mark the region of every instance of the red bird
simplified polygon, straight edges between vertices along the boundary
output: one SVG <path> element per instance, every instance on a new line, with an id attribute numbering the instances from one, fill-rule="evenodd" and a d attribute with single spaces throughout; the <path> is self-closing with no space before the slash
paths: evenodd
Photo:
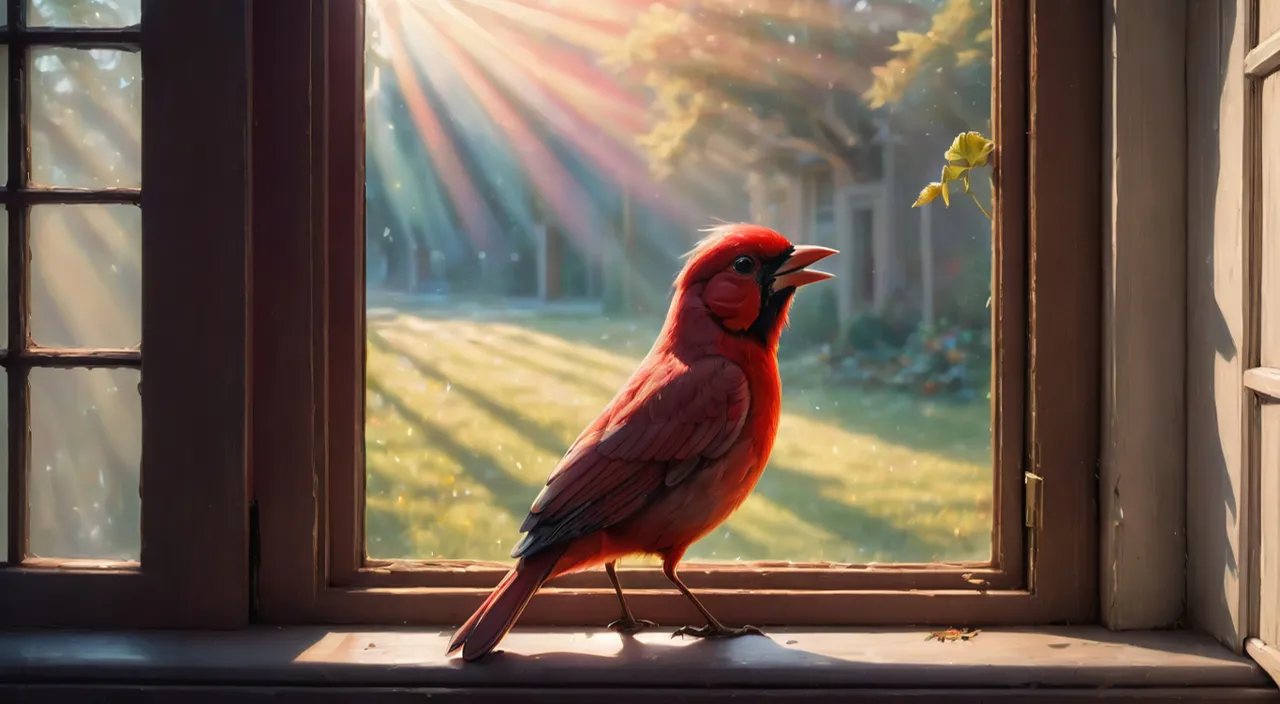
<path id="1" fill-rule="evenodd" d="M 675 633 L 699 637 L 734 636 L 761 632 L 753 627 L 729 628 L 720 623 L 681 581 L 675 569 L 689 547 L 725 521 L 746 500 L 766 466 L 779 424 L 781 384 L 775 355 L 795 289 L 833 276 L 805 268 L 837 251 L 818 246 L 794 246 L 780 234 L 765 227 L 739 224 L 720 226 L 694 248 L 675 283 L 675 292 L 664 326 L 649 354 L 603 412 L 586 428 L 552 472 L 520 528 L 525 535 L 510 554 L 519 561 L 472 616 L 456 632 L 448 648 L 470 662 L 490 652 L 510 630 L 536 591 L 551 578 L 603 564 L 619 598 L 623 617 L 610 626 L 625 632 L 653 623 L 636 620 L 627 605 L 614 568 L 620 557 L 641 554 L 661 556 L 664 574 L 707 620 L 705 628 L 683 627 Z"/>

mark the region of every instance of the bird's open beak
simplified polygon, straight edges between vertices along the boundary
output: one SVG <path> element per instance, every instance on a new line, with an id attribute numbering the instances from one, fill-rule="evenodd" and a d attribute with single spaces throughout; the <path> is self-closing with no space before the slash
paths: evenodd
<path id="1" fill-rule="evenodd" d="M 795 246 L 792 254 L 778 269 L 774 278 L 773 289 L 777 291 L 790 287 L 798 287 L 831 278 L 835 275 L 825 272 L 807 269 L 806 267 L 832 255 L 838 254 L 837 250 L 820 246 L 806 245 Z"/>

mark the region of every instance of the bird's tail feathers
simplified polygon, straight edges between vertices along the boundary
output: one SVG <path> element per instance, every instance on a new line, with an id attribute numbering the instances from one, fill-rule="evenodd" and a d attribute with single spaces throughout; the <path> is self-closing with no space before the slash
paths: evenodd
<path id="1" fill-rule="evenodd" d="M 492 651 L 514 625 L 534 594 L 550 577 L 567 546 L 549 547 L 523 559 L 510 571 L 470 618 L 456 631 L 446 651 L 450 654 L 462 648 L 464 661 L 473 661 Z"/>

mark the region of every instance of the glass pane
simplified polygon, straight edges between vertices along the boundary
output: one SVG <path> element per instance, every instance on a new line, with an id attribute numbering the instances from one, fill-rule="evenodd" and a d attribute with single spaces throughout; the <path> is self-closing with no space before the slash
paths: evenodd
<path id="1" fill-rule="evenodd" d="M 68 187 L 139 187 L 141 180 L 141 66 L 139 53 L 110 50 L 83 50 L 63 48 L 32 48 L 31 53 L 31 159 L 32 181 L 37 185 Z"/>
<path id="2" fill-rule="evenodd" d="M 5 472 L 0 474 L 0 563 L 7 562 L 8 538 L 8 485 L 9 481 L 8 468 L 8 405 L 7 401 L 8 383 L 8 373 L 0 373 L 0 465 L 6 468 Z"/>
<path id="3" fill-rule="evenodd" d="M 4 171 L 0 171 L 0 188 L 7 187 L 8 143 L 9 124 L 8 109 L 8 89 L 0 90 L 0 162 Z M 7 46 L 0 46 L 0 76 L 4 76 L 7 82 L 9 50 Z"/>
<path id="4" fill-rule="evenodd" d="M 7 561 L 8 517 L 8 404 L 7 400 L 8 372 L 0 373 L 0 467 L 4 467 L 5 471 L 0 473 L 0 563 Z M 8 328 L 8 210 L 0 210 L 0 233 L 4 233 L 0 240 L 0 299 L 6 303 L 0 307 L 0 347 L 7 346 Z"/>
<path id="5" fill-rule="evenodd" d="M 8 208 L 0 209 L 0 238 L 0 301 L 4 301 L 4 305 L 0 305 L 0 348 L 6 347 L 8 343 L 9 310 L 8 297 L 9 230 Z"/>
<path id="6" fill-rule="evenodd" d="M 31 336 L 36 344 L 46 347 L 88 348 L 133 347 L 141 342 L 141 209 L 136 205 L 56 205 L 36 206 L 31 209 Z"/>
<path id="7" fill-rule="evenodd" d="M 28 0 L 28 25 L 33 27 L 44 26 L 106 28 L 116 28 L 139 24 L 141 20 L 141 0 Z"/>
<path id="8" fill-rule="evenodd" d="M 128 369 L 35 369 L 31 370 L 31 467 L 30 484 L 31 522 L 30 553 L 42 557 L 98 559 L 138 559 L 140 551 L 140 502 L 141 408 L 139 389 L 140 371 Z"/>
<path id="9" fill-rule="evenodd" d="M 480 5 L 391 0 L 367 4 L 367 548 L 372 557 L 507 560 L 531 503 L 570 444 L 607 404 L 648 353 L 663 323 L 674 278 L 704 227 L 719 220 L 755 222 L 775 228 L 795 243 L 827 244 L 843 251 L 820 266 L 838 278 L 806 287 L 796 296 L 778 354 L 783 388 L 780 427 L 767 469 L 742 507 L 691 548 L 690 560 L 774 560 L 864 563 L 990 560 L 993 519 L 990 381 L 991 223 L 957 185 L 952 208 L 911 209 L 920 188 L 937 178 L 954 135 L 971 129 L 990 135 L 992 30 L 990 0 L 921 3 L 811 0 L 789 3 L 647 3 L 639 10 L 621 3 L 554 3 L 537 13 L 494 13 Z M 977 170 L 974 198 L 989 204 L 989 178 Z M 921 39 L 899 43 L 899 31 Z"/>

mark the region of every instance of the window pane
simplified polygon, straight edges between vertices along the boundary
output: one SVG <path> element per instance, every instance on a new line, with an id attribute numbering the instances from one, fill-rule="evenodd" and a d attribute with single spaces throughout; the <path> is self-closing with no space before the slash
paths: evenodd
<path id="1" fill-rule="evenodd" d="M 772 459 L 753 493 L 732 518 L 693 546 L 688 559 L 826 561 L 854 563 L 989 560 L 993 521 L 990 380 L 991 223 L 957 185 L 950 210 L 934 205 L 932 232 L 912 203 L 924 185 L 937 179 L 953 137 L 963 131 L 991 132 L 991 4 L 988 0 L 829 2 L 693 2 L 623 3 L 555 3 L 534 14 L 466 3 L 391 0 L 367 5 L 367 550 L 372 557 L 507 560 L 530 505 L 570 443 L 602 410 L 649 351 L 662 324 L 675 275 L 702 228 L 720 219 L 770 225 L 798 244 L 827 240 L 843 252 L 821 266 L 839 277 L 799 292 L 779 351 L 784 406 Z M 990 209 L 990 180 L 982 168 L 973 172 L 974 197 Z M 830 162 L 832 179 L 821 184 L 805 174 Z M 899 43 L 899 32 L 915 32 L 921 41 Z M 830 221 L 813 204 L 831 204 Z"/>
<path id="2" fill-rule="evenodd" d="M 39 48 L 31 50 L 31 157 L 32 181 L 38 185 L 68 187 L 139 187 L 141 179 L 141 66 L 139 53 L 110 50 L 83 50 L 63 48 Z"/>
<path id="3" fill-rule="evenodd" d="M 4 300 L 4 305 L 0 305 L 0 348 L 6 347 L 8 343 L 9 310 L 8 295 L 9 276 L 8 272 L 9 254 L 9 224 L 8 213 L 7 209 L 0 209 L 0 260 L 0 300 Z"/>
<path id="4" fill-rule="evenodd" d="M 7 561 L 8 517 L 8 484 L 9 480 L 8 449 L 8 404 L 7 400 L 8 372 L 0 373 L 0 465 L 6 468 L 0 475 L 0 563 Z M 8 333 L 8 209 L 0 211 L 0 233 L 4 233 L 0 240 L 0 299 L 6 303 L 0 307 L 0 333 L 3 337 L 0 347 L 7 347 Z"/>
<path id="5" fill-rule="evenodd" d="M 50 205 L 33 207 L 31 211 L 31 334 L 34 342 L 46 347 L 96 348 L 137 346 L 141 340 L 141 209 L 132 205 Z"/>
<path id="6" fill-rule="evenodd" d="M 9 103 L 7 90 L 0 90 L 0 162 L 3 166 L 4 171 L 0 173 L 0 188 L 6 187 L 7 183 L 8 147 L 8 134 L 9 126 L 8 107 Z M 4 76 L 7 82 L 9 52 L 8 47 L 4 46 L 0 48 L 0 76 Z"/>
<path id="7" fill-rule="evenodd" d="M 30 481 L 31 527 L 30 552 L 41 557 L 102 559 L 138 559 L 140 551 L 140 499 L 141 407 L 139 389 L 140 371 L 128 369 L 36 369 L 31 371 L 31 470 Z"/>
<path id="8" fill-rule="evenodd" d="M 0 374 L 0 431 L 0 466 L 4 466 L 6 470 L 0 477 L 0 535 L 0 563 L 7 562 L 8 538 L 8 494 L 9 479 L 8 448 L 8 405 L 7 401 L 8 383 L 8 372 Z"/>
<path id="9" fill-rule="evenodd" d="M 141 19 L 141 0 L 28 0 L 28 26 L 86 27 L 103 28 L 124 27 L 140 23 Z"/>

